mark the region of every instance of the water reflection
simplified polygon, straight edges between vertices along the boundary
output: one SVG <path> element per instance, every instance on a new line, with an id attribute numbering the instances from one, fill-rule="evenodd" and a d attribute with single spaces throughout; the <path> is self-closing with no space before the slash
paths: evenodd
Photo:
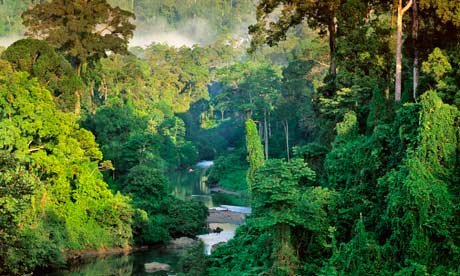
<path id="1" fill-rule="evenodd" d="M 209 208 L 214 206 L 212 198 L 210 194 L 210 190 L 206 183 L 207 178 L 206 174 L 209 169 L 210 165 L 212 165 L 212 161 L 202 161 L 197 164 L 193 169 L 187 170 L 174 171 L 169 173 L 168 176 L 169 179 L 172 184 L 171 191 L 172 189 L 172 194 L 181 199 L 187 200 L 191 199 L 195 199 L 201 201 Z"/>
<path id="2" fill-rule="evenodd" d="M 125 276 L 129 275 L 136 276 L 144 276 L 148 275 L 153 276 L 161 276 L 174 275 L 177 271 L 177 265 L 179 258 L 180 252 L 163 248 L 156 248 L 156 249 L 140 251 L 134 253 L 130 255 L 120 256 L 100 257 L 92 259 L 89 263 L 84 263 L 76 265 L 72 265 L 69 269 L 51 273 L 35 274 L 33 275 L 68 276 L 107 276 L 111 275 L 118 276 Z M 154 273 L 149 273 L 145 272 L 144 263 L 155 262 L 165 263 L 171 265 L 171 272 L 161 271 Z"/>

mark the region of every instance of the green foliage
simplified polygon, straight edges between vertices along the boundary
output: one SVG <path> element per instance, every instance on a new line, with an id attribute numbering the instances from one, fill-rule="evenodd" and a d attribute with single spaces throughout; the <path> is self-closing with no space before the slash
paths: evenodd
<path id="1" fill-rule="evenodd" d="M 27 73 L 0 72 L 0 130 L 1 135 L 0 147 L 7 156 L 27 163 L 27 170 L 22 172 L 20 167 L 9 166 L 9 170 L 17 171 L 16 176 L 5 170 L 6 181 L 11 181 L 12 177 L 21 177 L 14 183 L 22 188 L 16 190 L 20 194 L 12 201 L 8 199 L 8 192 L 5 196 L 6 211 L 10 212 L 17 208 L 17 214 L 13 213 L 9 223 L 12 227 L 21 223 L 18 234 L 14 234 L 19 240 L 12 246 L 7 248 L 7 270 L 22 269 L 28 271 L 36 267 L 61 262 L 63 249 L 97 249 L 118 246 L 123 247 L 129 245 L 132 239 L 131 226 L 132 208 L 128 199 L 120 194 L 113 195 L 103 180 L 97 165 L 103 157 L 90 132 L 79 127 L 74 116 L 56 110 L 50 92 L 42 87 L 34 80 L 29 80 Z M 28 187 L 31 178 L 41 185 Z M 13 188 L 13 183 L 7 182 L 6 188 Z M 20 215 L 23 209 L 28 209 L 24 215 Z M 18 252 L 15 247 L 22 248 Z M 25 267 L 16 264 L 23 263 Z"/>
<path id="2" fill-rule="evenodd" d="M 204 252 L 205 250 L 204 244 L 201 242 L 196 245 L 190 248 L 182 254 L 178 264 L 178 270 L 180 271 L 179 276 L 206 276 L 207 274 L 208 263 L 208 259 Z"/>
<path id="3" fill-rule="evenodd" d="M 193 237 L 197 234 L 204 233 L 206 232 L 206 221 L 208 214 L 208 210 L 206 206 L 200 202 L 192 200 L 186 201 L 171 197 L 167 197 L 162 204 L 161 209 L 161 214 L 164 214 L 164 226 L 170 232 L 171 237 L 176 238 L 183 236 Z"/>
<path id="4" fill-rule="evenodd" d="M 301 195 L 298 191 L 301 185 L 307 185 L 309 181 L 313 181 L 315 177 L 315 173 L 300 159 L 294 159 L 288 163 L 281 160 L 275 159 L 273 160 L 268 160 L 266 164 L 258 169 L 254 176 L 254 185 L 253 189 L 254 195 L 252 206 L 256 214 L 263 214 L 266 212 L 276 212 L 272 214 L 268 213 L 264 216 L 272 216 L 274 225 L 278 221 L 282 223 L 293 224 L 302 222 L 290 217 L 292 214 L 285 212 L 291 205 L 295 205 Z M 274 177 L 267 177 L 270 175 Z M 267 225 L 269 228 L 271 225 Z"/>
<path id="5" fill-rule="evenodd" d="M 356 224 L 353 231 L 354 237 L 346 244 L 342 243 L 339 248 L 334 248 L 335 250 L 333 256 L 329 259 L 329 263 L 325 266 L 324 271 L 319 275 L 392 275 L 383 269 L 385 261 L 382 255 L 382 248 L 365 228 L 362 216 Z"/>
<path id="6" fill-rule="evenodd" d="M 448 59 L 442 52 L 439 48 L 435 48 L 434 50 L 429 56 L 427 61 L 423 63 L 422 68 L 422 69 L 424 73 L 432 75 L 433 77 L 436 81 L 440 81 L 445 74 L 451 70 L 452 70 L 451 64 L 450 64 Z"/>
<path id="7" fill-rule="evenodd" d="M 24 71 L 29 73 L 31 77 L 36 77 L 41 84 L 46 85 L 48 89 L 52 91 L 57 107 L 64 111 L 73 111 L 76 99 L 74 94 L 76 90 L 80 89 L 83 85 L 81 80 L 73 71 L 70 64 L 52 48 L 46 42 L 32 39 L 23 39 L 17 41 L 7 48 L 2 54 L 2 59 L 7 60 L 12 66 L 15 71 Z"/>
<path id="8" fill-rule="evenodd" d="M 23 236 L 24 228 L 19 226 L 24 222 L 24 214 L 31 206 L 34 193 L 39 184 L 35 178 L 10 153 L 2 151 L 0 157 L 0 227 L 2 230 L 0 233 L 0 243 L 2 244 L 0 248 L 0 274 L 13 273 L 17 274 L 22 273 L 35 266 L 29 263 L 21 263 L 21 259 L 27 251 L 18 251 L 22 246 L 24 238 Z M 31 254 L 34 259 L 39 254 Z"/>
<path id="9" fill-rule="evenodd" d="M 317 179 L 318 180 L 323 176 L 324 172 L 323 164 L 327 153 L 328 153 L 329 149 L 325 146 L 321 144 L 315 143 L 310 143 L 303 146 L 294 146 L 292 150 L 293 150 L 293 154 L 295 158 L 303 158 L 305 161 L 312 169 L 316 174 L 318 176 Z"/>
<path id="10" fill-rule="evenodd" d="M 249 27 L 250 32 L 254 37 L 252 41 L 253 47 L 257 47 L 266 43 L 271 46 L 275 45 L 281 40 L 285 39 L 288 31 L 292 27 L 301 23 L 304 18 L 306 18 L 309 24 L 315 27 L 320 26 L 323 30 L 327 27 L 328 21 L 328 17 L 333 17 L 339 5 L 338 1 L 324 1 L 320 2 L 304 3 L 301 1 L 261 1 L 257 7 L 257 23 Z M 279 16 L 275 20 L 271 21 L 270 15 L 279 12 Z M 326 12 L 329 16 L 323 16 Z"/>
<path id="11" fill-rule="evenodd" d="M 424 0 L 420 2 L 420 7 L 424 9 L 430 9 L 430 8 L 435 10 L 435 14 L 444 22 L 450 22 L 457 27 L 460 26 L 460 13 L 453 2 L 448 1 L 444 0 Z"/>
<path id="12" fill-rule="evenodd" d="M 385 218 L 392 230 L 392 235 L 388 241 L 399 258 L 407 260 L 400 272 L 413 270 L 407 266 L 423 267 L 428 272 L 435 272 L 445 265 L 446 269 L 459 261 L 454 256 L 456 240 L 454 234 L 457 217 L 452 216 L 456 209 L 457 193 L 453 185 L 457 180 L 456 171 L 458 167 L 456 152 L 458 148 L 458 133 L 455 129 L 457 128 L 458 110 L 443 103 L 434 92 L 429 92 L 422 96 L 421 107 L 422 105 L 416 148 L 406 156 L 398 171 L 391 172 L 381 185 L 388 185 L 389 190 L 388 201 L 388 217 Z"/>
<path id="13" fill-rule="evenodd" d="M 133 222 L 133 234 L 135 243 L 145 245 L 154 244 L 165 241 L 170 239 L 170 236 L 166 228 L 162 224 L 162 217 L 160 216 L 149 215 L 146 211 L 140 209 L 136 209 L 134 213 Z"/>
<path id="14" fill-rule="evenodd" d="M 134 200 L 135 207 L 150 212 L 159 208 L 158 203 L 167 195 L 166 187 L 168 186 L 168 182 L 165 176 L 158 170 L 144 165 L 138 165 L 131 168 L 128 174 L 124 177 L 121 189 L 124 193 L 131 195 Z"/>
<path id="15" fill-rule="evenodd" d="M 345 113 L 343 121 L 337 124 L 337 135 L 336 140 L 338 140 L 345 139 L 343 140 L 351 139 L 357 135 L 358 128 L 357 123 L 357 118 L 355 113 L 353 112 L 349 112 Z"/>
<path id="16" fill-rule="evenodd" d="M 307 275 L 317 270 L 316 266 L 302 267 L 300 264 L 308 259 L 309 262 L 319 264 L 314 259 L 329 251 L 327 238 L 328 216 L 329 208 L 333 208 L 334 193 L 324 188 L 310 186 L 314 178 L 314 173 L 301 159 L 293 159 L 290 163 L 280 160 L 268 160 L 265 165 L 259 168 L 256 173 L 252 196 L 252 204 L 253 212 L 246 225 L 238 229 L 236 237 L 226 245 L 220 246 L 212 253 L 210 275 L 256 275 L 264 271 L 274 275 Z"/>
<path id="17" fill-rule="evenodd" d="M 245 152 L 240 151 L 232 152 L 221 156 L 215 160 L 213 166 L 212 166 L 208 176 L 207 183 L 220 185 L 218 186 L 231 190 L 243 192 L 247 192 L 248 188 L 246 181 L 246 174 L 248 165 L 246 159 Z"/>
<path id="18" fill-rule="evenodd" d="M 240 57 L 244 39 L 220 37 L 214 45 L 176 48 L 153 44 L 145 49 L 133 48 L 134 55 L 122 56 L 115 53 L 126 53 L 127 41 L 133 32 L 132 14 L 110 6 L 104 1 L 54 1 L 43 1 L 23 14 L 30 35 L 40 35 L 65 56 L 78 72 L 44 42 L 28 39 L 18 41 L 2 53 L 0 64 L 0 248 L 0 273 L 21 274 L 46 264 L 59 266 L 68 250 L 157 243 L 178 236 L 192 236 L 204 230 L 207 209 L 198 202 L 177 200 L 168 194 L 164 170 L 190 166 L 199 158 L 218 158 L 208 180 L 241 192 L 246 181 L 251 192 L 253 213 L 228 244 L 218 246 L 210 258 L 209 275 L 458 275 L 460 261 L 458 257 L 459 235 L 459 137 L 460 77 L 456 66 L 460 61 L 458 48 L 459 20 L 455 1 L 419 0 L 418 18 L 413 5 L 403 24 L 414 27 L 412 32 L 406 32 L 403 65 L 403 98 L 409 99 L 412 86 L 410 74 L 416 56 L 422 68 L 415 103 L 391 106 L 393 73 L 392 1 L 261 1 L 258 6 L 257 23 L 251 27 L 252 45 L 275 44 L 286 38 L 277 48 L 260 49 L 251 56 Z M 158 25 L 164 19 L 167 30 L 175 28 L 194 34 L 195 24 L 205 17 L 211 30 L 224 33 L 243 23 L 254 5 L 252 0 L 231 1 L 189 0 L 174 1 L 112 0 L 111 4 L 136 13 L 142 30 Z M 17 15 L 33 2 L 2 0 L 0 9 L 0 34 L 19 32 Z M 206 260 L 200 247 L 200 254 L 188 252 L 181 263 L 183 273 L 205 275 Z M 83 107 L 83 123 L 96 137 L 78 125 L 76 117 L 57 110 L 69 111 L 81 99 Z M 265 141 L 266 157 L 287 157 L 288 162 L 278 159 L 264 161 L 260 139 Z M 102 169 L 112 188 L 131 197 L 111 193 L 103 179 Z M 249 162 L 242 153 L 246 144 Z M 85 87 L 77 76 L 80 70 Z M 249 163 L 246 179 L 243 173 Z M 290 160 L 291 149 L 296 158 Z"/>
<path id="19" fill-rule="evenodd" d="M 271 253 L 273 249 L 273 239 L 270 233 L 262 230 L 254 225 L 250 220 L 246 224 L 238 228 L 235 237 L 226 244 L 218 246 L 212 253 L 210 260 L 209 276 L 227 275 L 231 276 L 244 275 L 256 275 L 270 271 L 272 262 L 271 257 Z"/>
<path id="20" fill-rule="evenodd" d="M 435 87 L 437 92 L 445 103 L 453 104 L 460 108 L 460 95 L 458 91 L 459 84 L 458 79 L 458 73 L 451 66 L 458 60 L 458 56 L 455 51 L 448 53 L 437 48 L 435 48 L 432 53 L 429 54 L 427 61 L 423 62 L 422 66 L 422 70 L 426 75 L 424 85 L 430 88 Z"/>
<path id="21" fill-rule="evenodd" d="M 256 171 L 260 167 L 264 164 L 264 157 L 261 143 L 258 135 L 257 128 L 256 124 L 250 119 L 248 119 L 245 124 L 246 124 L 246 146 L 248 154 L 247 158 L 249 163 L 249 168 L 248 168 L 246 180 L 248 184 L 248 190 L 251 194 L 254 183 L 255 179 L 254 179 Z"/>

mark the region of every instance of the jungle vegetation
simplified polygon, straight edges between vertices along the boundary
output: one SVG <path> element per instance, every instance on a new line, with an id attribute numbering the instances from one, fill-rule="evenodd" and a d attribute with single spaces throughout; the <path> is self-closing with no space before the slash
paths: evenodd
<path id="1" fill-rule="evenodd" d="M 40 268 L 64 265 L 68 252 L 161 243 L 175 237 L 195 235 L 205 230 L 206 208 L 198 202 L 179 200 L 171 195 L 166 172 L 190 167 L 200 159 L 216 160 L 207 182 L 246 194 L 253 212 L 231 241 L 217 247 L 209 257 L 188 251 L 180 266 L 189 275 L 460 275 L 460 188 L 460 91 L 460 11 L 457 1 L 435 0 L 343 0 L 309 1 L 284 0 L 238 1 L 121 1 L 89 0 L 67 1 L 4 1 L 0 2 L 0 34 L 5 36 L 26 31 L 27 36 L 0 51 L 0 274 L 22 274 Z M 179 28 L 197 17 L 207 17 L 215 31 L 213 40 L 186 48 L 160 44 L 127 48 L 138 24 L 139 29 L 163 17 L 171 28 Z M 251 22 L 249 42 L 235 30 L 244 22 Z"/>

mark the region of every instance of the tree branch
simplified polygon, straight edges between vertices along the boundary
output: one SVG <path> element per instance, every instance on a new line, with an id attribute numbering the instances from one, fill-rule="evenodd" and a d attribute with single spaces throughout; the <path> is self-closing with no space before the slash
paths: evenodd
<path id="1" fill-rule="evenodd" d="M 412 0 L 409 0 L 409 1 L 403 9 L 402 8 L 401 14 L 402 12 L 401 16 L 402 15 L 412 6 Z"/>
<path id="2" fill-rule="evenodd" d="M 35 152 L 45 148 L 45 146 L 44 145 L 34 148 L 32 148 L 27 151 L 30 153 Z"/>

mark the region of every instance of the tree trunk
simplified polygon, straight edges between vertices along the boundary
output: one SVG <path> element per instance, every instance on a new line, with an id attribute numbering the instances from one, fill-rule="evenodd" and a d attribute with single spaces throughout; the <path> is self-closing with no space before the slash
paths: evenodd
<path id="1" fill-rule="evenodd" d="M 402 6 L 402 1 L 404 0 L 399 0 L 398 3 L 397 26 L 397 32 L 396 55 L 396 62 L 395 85 L 395 102 L 401 102 L 401 96 L 402 74 L 402 38 L 403 28 L 402 21 L 404 13 L 409 9 L 412 4 L 412 0 L 410 0 L 404 8 Z"/>
<path id="2" fill-rule="evenodd" d="M 79 88 L 75 93 L 75 98 L 74 111 L 75 115 L 79 116 L 81 113 L 81 91 Z"/>
<path id="3" fill-rule="evenodd" d="M 329 38 L 330 58 L 330 64 L 329 73 L 333 79 L 334 81 L 336 77 L 335 51 L 336 49 L 336 39 L 337 25 L 337 21 L 336 16 L 332 17 L 328 25 Z"/>
<path id="4" fill-rule="evenodd" d="M 81 112 L 81 101 L 82 89 L 80 86 L 75 93 L 74 92 L 75 96 L 74 113 L 78 116 L 80 116 Z M 82 64 L 80 63 L 78 65 L 77 63 L 76 71 L 78 77 L 80 77 L 81 76 Z"/>
<path id="5" fill-rule="evenodd" d="M 268 131 L 267 116 L 267 112 L 268 111 L 264 110 L 264 137 L 265 155 L 265 159 L 268 160 Z"/>
<path id="6" fill-rule="evenodd" d="M 283 125 L 285 133 L 286 150 L 287 157 L 287 161 L 290 162 L 290 158 L 289 141 L 289 125 L 288 120 L 284 120 L 283 123 Z"/>
<path id="7" fill-rule="evenodd" d="M 259 121 L 258 124 L 258 132 L 260 140 L 264 139 L 263 138 L 263 125 L 261 121 Z"/>
<path id="8" fill-rule="evenodd" d="M 291 228 L 287 223 L 282 223 L 275 226 L 274 231 L 276 237 L 277 247 L 275 253 L 275 258 L 273 266 L 276 270 L 282 271 L 282 273 L 274 273 L 277 275 L 284 275 L 289 276 L 298 275 L 296 271 L 299 265 L 298 259 L 291 240 Z"/>
<path id="9" fill-rule="evenodd" d="M 413 97 L 415 102 L 417 99 L 417 90 L 419 78 L 419 69 L 418 48 L 417 49 L 418 41 L 418 33 L 419 25 L 418 10 L 417 1 L 413 0 L 412 11 L 412 30 L 413 52 L 414 57 L 413 64 Z"/>
<path id="10" fill-rule="evenodd" d="M 271 138 L 272 136 L 272 130 L 271 123 L 270 112 L 268 115 L 268 137 Z"/>

